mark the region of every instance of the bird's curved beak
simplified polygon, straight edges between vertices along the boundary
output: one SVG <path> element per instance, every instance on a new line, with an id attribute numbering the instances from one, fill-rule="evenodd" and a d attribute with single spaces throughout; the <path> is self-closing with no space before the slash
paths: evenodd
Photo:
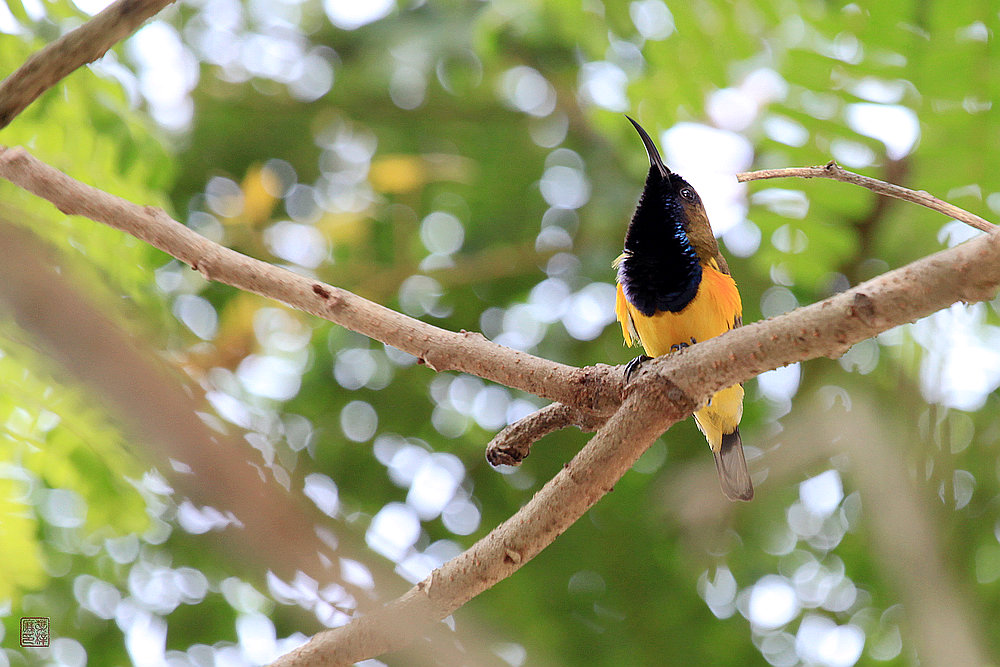
<path id="1" fill-rule="evenodd" d="M 654 143 L 646 131 L 632 118 L 627 115 L 626 117 L 632 124 L 640 135 L 647 152 L 651 167 L 656 167 L 663 178 L 666 178 L 671 172 L 664 164 Z"/>

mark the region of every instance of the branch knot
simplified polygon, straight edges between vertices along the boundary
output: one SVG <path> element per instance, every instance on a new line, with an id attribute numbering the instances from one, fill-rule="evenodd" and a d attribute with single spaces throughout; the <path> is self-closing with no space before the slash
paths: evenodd
<path id="1" fill-rule="evenodd" d="M 855 317 L 871 328 L 876 328 L 875 317 L 876 319 L 876 308 L 873 299 L 865 293 L 859 291 L 854 294 L 852 302 L 848 309 L 849 316 Z"/>

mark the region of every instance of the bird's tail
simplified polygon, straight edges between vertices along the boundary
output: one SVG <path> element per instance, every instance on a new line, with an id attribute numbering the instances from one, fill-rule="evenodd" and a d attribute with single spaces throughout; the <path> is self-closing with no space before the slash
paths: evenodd
<path id="1" fill-rule="evenodd" d="M 748 471 L 738 427 L 731 433 L 723 434 L 721 444 L 718 450 L 713 450 L 715 460 L 722 489 L 725 495 L 731 500 L 750 501 L 753 497 L 754 492 Z"/>

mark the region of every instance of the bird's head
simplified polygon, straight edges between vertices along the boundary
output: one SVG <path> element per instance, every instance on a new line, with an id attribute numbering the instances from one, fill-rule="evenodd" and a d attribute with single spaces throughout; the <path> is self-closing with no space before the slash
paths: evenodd
<path id="1" fill-rule="evenodd" d="M 694 249 L 702 263 L 714 258 L 726 270 L 725 261 L 721 255 L 702 201 L 695 189 L 683 178 L 665 166 L 653 141 L 644 129 L 630 117 L 626 116 L 638 132 L 648 155 L 650 167 L 640 201 L 628 229 L 625 242 L 626 253 L 643 253 L 654 251 L 662 244 L 656 242 L 665 235 L 683 235 Z"/>

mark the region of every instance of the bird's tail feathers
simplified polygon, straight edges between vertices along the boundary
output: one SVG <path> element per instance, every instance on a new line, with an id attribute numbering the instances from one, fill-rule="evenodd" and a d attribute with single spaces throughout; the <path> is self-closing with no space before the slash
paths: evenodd
<path id="1" fill-rule="evenodd" d="M 731 500 L 750 501 L 753 497 L 754 492 L 751 480 L 749 475 L 738 428 L 731 433 L 723 434 L 721 444 L 717 451 L 713 450 L 715 460 L 722 489 L 725 495 Z"/>

